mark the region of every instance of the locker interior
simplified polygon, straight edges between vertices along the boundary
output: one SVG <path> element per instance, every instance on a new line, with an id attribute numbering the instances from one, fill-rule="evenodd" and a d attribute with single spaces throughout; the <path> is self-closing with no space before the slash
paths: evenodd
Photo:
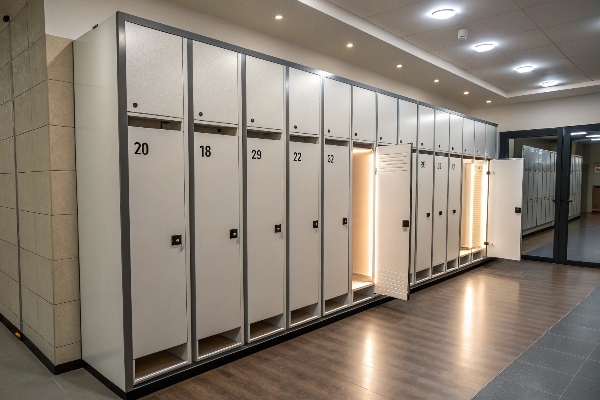
<path id="1" fill-rule="evenodd" d="M 487 171 L 488 173 L 488 161 L 476 159 L 463 159 L 462 188 L 461 242 L 460 259 L 460 265 L 462 266 L 480 259 L 486 257 L 487 226 L 488 182 Z"/>

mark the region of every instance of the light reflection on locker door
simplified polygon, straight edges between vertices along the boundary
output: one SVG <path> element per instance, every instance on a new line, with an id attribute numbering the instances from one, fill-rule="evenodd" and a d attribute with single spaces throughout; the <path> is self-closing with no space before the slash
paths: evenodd
<path id="1" fill-rule="evenodd" d="M 447 156 L 435 156 L 434 161 L 434 195 L 433 218 L 433 245 L 432 266 L 434 269 L 433 274 L 444 272 L 444 265 L 446 261 L 447 243 L 446 237 L 447 231 L 448 186 L 448 163 L 449 161 Z"/>
<path id="2" fill-rule="evenodd" d="M 128 140 L 129 158 L 129 188 L 132 320 L 133 354 L 134 359 L 187 343 L 187 299 L 186 258 L 183 246 L 185 242 L 184 157 L 183 131 L 176 131 L 130 127 Z M 179 244 L 172 244 L 179 235 Z"/>
<path id="3" fill-rule="evenodd" d="M 282 229 L 283 217 L 283 152 L 281 140 L 247 138 L 247 235 L 245 239 L 247 244 L 247 316 L 249 324 L 280 315 L 284 313 L 284 241 Z M 280 232 L 276 232 L 278 225 Z"/>
<path id="4" fill-rule="evenodd" d="M 432 224 L 433 180 L 433 170 L 434 156 L 429 154 L 419 154 L 417 165 L 417 220 L 416 243 L 416 264 L 415 271 L 418 272 L 431 268 L 432 232 Z"/>

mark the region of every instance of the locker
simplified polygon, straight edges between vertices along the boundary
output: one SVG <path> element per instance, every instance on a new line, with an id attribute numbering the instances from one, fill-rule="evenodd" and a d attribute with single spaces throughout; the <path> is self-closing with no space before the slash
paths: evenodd
<path id="1" fill-rule="evenodd" d="M 459 258 L 460 242 L 460 224 L 461 202 L 461 162 L 460 158 L 454 157 L 449 157 L 448 182 L 449 187 L 448 194 L 448 216 L 447 221 L 448 227 L 447 232 L 447 260 L 450 261 Z"/>
<path id="2" fill-rule="evenodd" d="M 353 103 L 352 108 L 352 138 L 355 140 L 365 141 L 374 143 L 376 140 L 376 114 L 377 110 L 376 105 L 376 93 L 369 90 L 354 86 L 352 89 L 352 99 Z"/>
<path id="3" fill-rule="evenodd" d="M 238 54 L 232 51 L 199 42 L 193 42 L 193 84 L 194 120 L 215 123 L 237 125 L 239 117 L 238 108 Z"/>
<path id="4" fill-rule="evenodd" d="M 398 99 L 382 94 L 377 94 L 377 104 L 378 112 L 377 129 L 378 143 L 382 143 L 395 145 L 397 143 L 398 127 Z"/>
<path id="5" fill-rule="evenodd" d="M 127 111 L 138 113 L 183 118 L 183 38 L 155 30 L 126 22 L 125 27 L 125 32 L 127 43 L 126 51 L 127 99 Z"/>
<path id="6" fill-rule="evenodd" d="M 435 150 L 445 152 L 449 151 L 449 144 L 450 136 L 449 138 L 450 122 L 450 114 L 435 109 Z"/>
<path id="7" fill-rule="evenodd" d="M 411 162 L 412 162 L 411 181 L 411 220 L 412 230 L 411 234 L 410 255 L 410 267 L 412 276 L 411 279 L 411 283 L 414 283 L 416 279 L 415 274 L 416 260 L 416 215 L 417 183 L 417 173 L 418 169 L 417 160 L 417 153 L 413 151 Z"/>
<path id="8" fill-rule="evenodd" d="M 321 77 L 315 74 L 291 68 L 289 70 L 289 132 L 310 134 L 315 136 L 320 134 L 321 81 Z"/>
<path id="9" fill-rule="evenodd" d="M 288 189 L 289 199 L 289 309 L 293 311 L 319 302 L 319 283 L 321 271 L 320 264 L 319 235 L 319 182 L 320 148 L 318 142 L 308 143 L 290 140 L 288 157 L 289 173 Z"/>
<path id="10" fill-rule="evenodd" d="M 434 140 L 435 120 L 435 116 L 434 109 L 427 107 L 419 105 L 418 111 L 419 123 L 418 140 L 417 147 L 421 150 L 434 150 Z"/>
<path id="11" fill-rule="evenodd" d="M 417 202 L 416 225 L 416 260 L 415 272 L 427 269 L 431 267 L 432 234 L 433 225 L 432 227 L 433 180 L 433 168 L 434 156 L 427 154 L 418 154 L 417 177 Z"/>
<path id="12" fill-rule="evenodd" d="M 411 190 L 411 144 L 377 147 L 377 166 L 376 185 L 377 189 L 376 204 L 376 227 L 375 292 L 404 300 L 408 299 L 409 254 L 411 221 Z"/>
<path id="13" fill-rule="evenodd" d="M 185 236 L 184 146 L 183 132 L 130 127 L 128 138 L 129 160 L 129 184 L 132 322 L 133 355 L 135 359 L 183 344 L 187 342 L 187 303 L 186 256 L 183 247 Z"/>
<path id="14" fill-rule="evenodd" d="M 284 66 L 253 57 L 246 56 L 246 82 L 247 126 L 250 128 L 256 128 L 268 130 L 283 131 L 284 91 Z"/>
<path id="15" fill-rule="evenodd" d="M 451 153 L 462 153 L 463 129 L 463 117 L 452 114 L 450 116 L 450 142 L 449 144 Z"/>
<path id="16" fill-rule="evenodd" d="M 323 273 L 324 278 L 323 299 L 328 300 L 349 292 L 349 234 L 348 225 L 350 188 L 349 151 L 348 147 L 334 144 L 324 144 L 324 177 L 323 244 L 324 248 Z"/>
<path id="17" fill-rule="evenodd" d="M 433 242 L 432 265 L 435 268 L 441 265 L 441 270 L 435 272 L 443 272 L 443 266 L 446 262 L 447 248 L 447 223 L 448 199 L 449 159 L 447 156 L 435 156 L 434 175 L 433 222 Z"/>
<path id="18" fill-rule="evenodd" d="M 528 223 L 527 221 L 528 228 L 532 228 L 536 225 L 535 222 L 535 200 L 531 199 L 533 200 L 528 200 L 528 204 L 527 213 L 528 211 L 527 218 Z"/>
<path id="19" fill-rule="evenodd" d="M 325 78 L 324 81 L 324 135 L 327 137 L 332 137 L 336 138 L 349 139 L 350 135 L 350 115 L 351 85 Z"/>
<path id="20" fill-rule="evenodd" d="M 195 265 L 196 323 L 195 339 L 199 340 L 235 329 L 242 326 L 241 302 L 242 277 L 240 231 L 240 186 L 238 158 L 238 136 L 211 133 L 211 129 L 205 129 L 194 133 L 194 206 Z"/>
<path id="21" fill-rule="evenodd" d="M 282 226 L 284 212 L 283 201 L 284 197 L 283 156 L 282 144 L 280 140 L 261 139 L 248 137 L 247 142 L 247 165 L 246 169 L 247 179 L 247 223 L 245 240 L 247 244 L 247 318 L 249 325 L 284 313 L 284 249 L 285 245 Z"/>
<path id="22" fill-rule="evenodd" d="M 399 99 L 398 101 L 399 105 L 399 144 L 403 144 L 412 143 L 415 148 L 417 144 L 418 128 L 418 105 L 415 103 Z"/>
<path id="23" fill-rule="evenodd" d="M 485 155 L 486 145 L 486 126 L 483 122 L 475 121 L 475 155 L 483 157 Z"/>
<path id="24" fill-rule="evenodd" d="M 522 207 L 522 228 L 523 230 L 528 229 L 527 222 L 527 210 L 528 204 L 527 200 L 524 200 Z"/>
<path id="25" fill-rule="evenodd" d="M 497 158 L 496 152 L 497 144 L 497 127 L 490 125 L 486 125 L 486 142 L 485 149 L 486 147 L 486 152 L 485 156 L 489 158 Z"/>
<path id="26" fill-rule="evenodd" d="M 469 156 L 474 156 L 475 152 L 474 136 L 475 122 L 464 117 L 463 124 L 463 154 Z"/>

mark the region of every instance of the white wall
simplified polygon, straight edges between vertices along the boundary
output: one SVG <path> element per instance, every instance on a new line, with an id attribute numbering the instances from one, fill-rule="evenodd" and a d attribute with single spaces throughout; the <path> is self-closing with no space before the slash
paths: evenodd
<path id="1" fill-rule="evenodd" d="M 45 0 L 46 10 L 46 33 L 52 35 L 71 39 L 75 39 L 91 29 L 96 24 L 101 22 L 117 11 L 124 12 L 246 48 L 327 72 L 418 100 L 466 114 L 470 108 L 437 95 L 319 53 L 242 27 L 166 0 Z"/>
<path id="2" fill-rule="evenodd" d="M 507 131 L 549 128 L 574 125 L 600 123 L 600 93 L 585 95 L 535 102 L 517 104 L 499 107 L 471 110 L 470 115 L 499 124 L 499 132 Z"/>

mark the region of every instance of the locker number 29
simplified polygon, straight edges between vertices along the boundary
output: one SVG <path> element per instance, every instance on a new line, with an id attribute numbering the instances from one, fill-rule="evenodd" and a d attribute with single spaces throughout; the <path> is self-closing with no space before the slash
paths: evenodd
<path id="1" fill-rule="evenodd" d="M 261 159 L 262 156 L 261 151 L 262 150 L 252 150 L 252 159 Z"/>
<path id="2" fill-rule="evenodd" d="M 328 163 L 334 163 L 334 155 L 331 155 L 331 154 L 327 156 Z"/>
<path id="3" fill-rule="evenodd" d="M 135 142 L 134 145 L 137 146 L 135 151 L 135 155 L 136 154 L 148 155 L 149 150 L 149 146 L 148 143 L 145 143 Z"/>
<path id="4" fill-rule="evenodd" d="M 211 155 L 211 146 L 199 146 L 199 147 L 201 150 L 201 157 L 210 157 Z"/>

